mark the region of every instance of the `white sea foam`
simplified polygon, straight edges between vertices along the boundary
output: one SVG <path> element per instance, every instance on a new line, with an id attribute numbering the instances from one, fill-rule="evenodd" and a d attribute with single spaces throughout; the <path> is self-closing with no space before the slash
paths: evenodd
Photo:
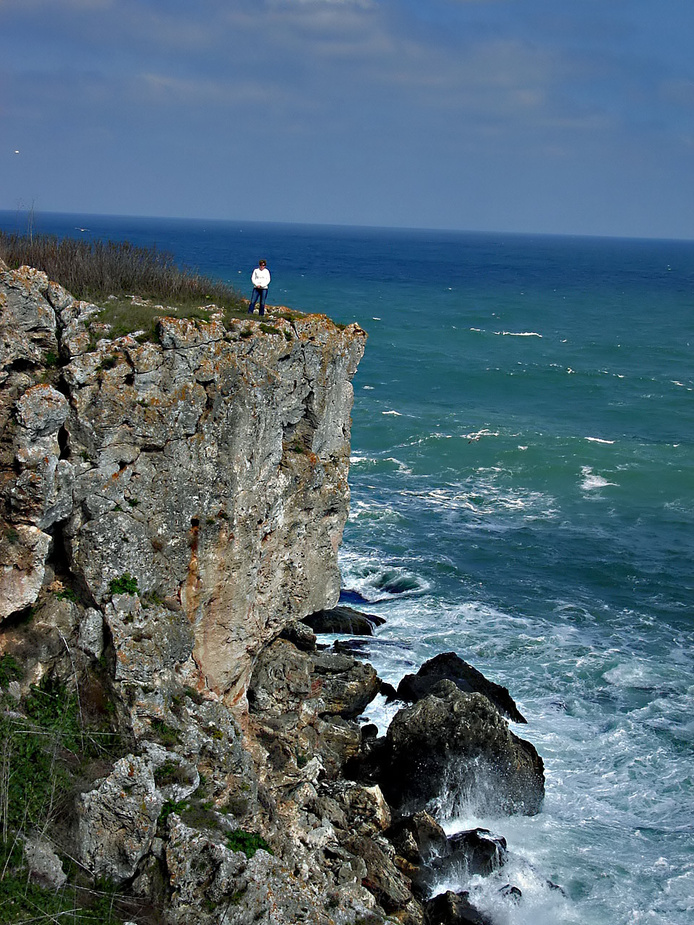
<path id="1" fill-rule="evenodd" d="M 614 486 L 618 483 L 611 482 L 601 476 L 595 474 L 590 466 L 583 466 L 581 472 L 583 479 L 581 483 L 581 488 L 585 491 L 591 491 L 603 488 L 609 486 Z"/>
<path id="2" fill-rule="evenodd" d="M 583 438 L 587 441 L 601 444 L 612 445 L 616 441 L 595 437 L 588 436 Z"/>
<path id="3" fill-rule="evenodd" d="M 384 415 L 398 416 L 402 416 L 402 414 L 401 413 L 394 410 L 390 410 L 381 412 Z"/>
<path id="4" fill-rule="evenodd" d="M 536 337 L 541 338 L 544 336 L 536 332 L 519 332 L 501 331 L 497 331 L 493 333 L 499 336 L 526 337 Z"/>
<path id="5" fill-rule="evenodd" d="M 500 436 L 500 432 L 484 428 L 478 431 L 465 434 L 461 434 L 461 437 L 470 441 L 476 441 L 484 437 L 496 437 Z"/>

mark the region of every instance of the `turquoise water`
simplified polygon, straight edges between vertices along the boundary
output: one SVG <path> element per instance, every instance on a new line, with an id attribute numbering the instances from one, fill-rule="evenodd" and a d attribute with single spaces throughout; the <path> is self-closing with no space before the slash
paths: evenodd
<path id="1" fill-rule="evenodd" d="M 450 830 L 480 821 L 508 839 L 512 860 L 500 878 L 468 883 L 477 904 L 503 925 L 564 923 L 689 925 L 694 917 L 694 452 L 694 243 L 488 235 L 127 219 L 87 216 L 43 216 L 37 229 L 127 239 L 172 250 L 179 259 L 249 289 L 248 277 L 259 256 L 266 256 L 273 278 L 269 301 L 360 323 L 370 333 L 367 351 L 354 382 L 352 504 L 342 552 L 343 584 L 388 621 L 369 646 L 369 656 L 383 678 L 393 683 L 439 651 L 455 650 L 491 678 L 507 686 L 530 723 L 515 731 L 535 744 L 546 762 L 547 796 L 543 813 L 531 819 L 477 819 L 474 801 L 454 806 L 443 793 L 437 813 Z M 497 892 L 509 880 L 523 889 L 523 901 L 515 906 Z M 369 717 L 385 726 L 391 708 L 376 702 Z M 0 227 L 15 228 L 17 217 L 4 212 Z M 547 887 L 547 878 L 562 886 L 565 894 Z"/>

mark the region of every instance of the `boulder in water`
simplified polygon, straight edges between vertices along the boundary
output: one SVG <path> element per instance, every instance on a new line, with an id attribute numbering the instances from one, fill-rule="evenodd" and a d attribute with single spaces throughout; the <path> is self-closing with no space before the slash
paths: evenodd
<path id="1" fill-rule="evenodd" d="M 431 899 L 425 906 L 425 919 L 426 925 L 493 925 L 492 920 L 478 911 L 469 903 L 468 892 L 456 893 L 448 891 Z"/>
<path id="2" fill-rule="evenodd" d="M 486 697 L 478 693 L 464 694 L 452 681 L 442 681 L 424 698 L 396 713 L 385 738 L 365 744 L 363 759 L 352 764 L 352 774 L 380 784 L 389 803 L 397 813 L 405 814 L 433 808 L 443 802 L 448 806 L 464 806 L 481 814 L 536 814 L 540 810 L 544 795 L 544 770 L 542 760 L 533 746 L 510 732 L 507 723 Z"/>
<path id="3" fill-rule="evenodd" d="M 438 655 L 424 663 L 416 674 L 408 674 L 403 677 L 397 689 L 397 699 L 414 703 L 426 696 L 441 680 L 450 680 L 461 690 L 466 693 L 482 693 L 504 715 L 515 722 L 522 723 L 527 722 L 518 709 L 509 692 L 506 688 L 487 679 L 484 675 L 453 652 L 446 652 Z"/>
<path id="4" fill-rule="evenodd" d="M 384 619 L 378 615 L 364 613 L 347 606 L 338 606 L 333 608 L 320 610 L 304 618 L 303 622 L 316 633 L 344 634 L 368 636 L 373 635 L 375 628 L 385 623 Z"/>

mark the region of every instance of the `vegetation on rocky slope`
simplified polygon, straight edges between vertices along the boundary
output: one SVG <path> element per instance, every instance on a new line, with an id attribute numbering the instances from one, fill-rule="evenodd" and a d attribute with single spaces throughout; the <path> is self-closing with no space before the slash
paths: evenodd
<path id="1" fill-rule="evenodd" d="M 152 247 L 137 247 L 128 242 L 90 241 L 44 235 L 29 236 L 0 232 L 0 256 L 12 270 L 26 264 L 42 271 L 78 298 L 99 303 L 109 297 L 136 293 L 142 300 L 153 300 L 180 307 L 190 307 L 210 303 L 232 311 L 245 309 L 242 297 L 232 286 L 200 274 L 194 270 L 179 267 L 171 254 Z"/>

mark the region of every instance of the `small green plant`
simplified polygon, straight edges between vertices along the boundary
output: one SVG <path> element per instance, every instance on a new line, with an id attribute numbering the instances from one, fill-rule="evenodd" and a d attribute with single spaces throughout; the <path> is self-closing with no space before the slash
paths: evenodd
<path id="1" fill-rule="evenodd" d="M 175 783 L 181 783 L 184 778 L 184 773 L 180 765 L 172 761 L 166 761 L 154 771 L 154 780 L 158 787 L 166 786 Z"/>
<path id="2" fill-rule="evenodd" d="M 116 594 L 124 594 L 137 595 L 139 592 L 137 578 L 127 573 L 125 573 L 118 578 L 112 579 L 109 585 L 109 591 L 112 596 Z"/>
<path id="3" fill-rule="evenodd" d="M 53 368 L 58 366 L 59 359 L 57 354 L 52 351 L 48 351 L 45 356 L 45 365 L 49 368 Z"/>
<path id="4" fill-rule="evenodd" d="M 264 333 L 272 335 L 280 335 L 281 331 L 275 326 L 264 323 L 259 323 L 259 329 Z"/>
<path id="5" fill-rule="evenodd" d="M 117 365 L 118 361 L 118 357 L 114 355 L 111 355 L 104 358 L 101 362 L 98 367 L 98 371 L 106 371 L 113 368 Z"/>
<path id="6" fill-rule="evenodd" d="M 153 731 L 162 745 L 167 746 L 172 746 L 178 744 L 179 740 L 179 736 L 176 730 L 160 719 L 153 719 L 151 725 Z"/>
<path id="7" fill-rule="evenodd" d="M 79 597 L 77 593 L 72 589 L 68 588 L 63 589 L 55 592 L 55 595 L 58 600 L 67 600 L 76 603 L 79 601 Z"/>
<path id="8" fill-rule="evenodd" d="M 258 834 L 245 831 L 239 829 L 227 836 L 226 842 L 228 847 L 235 852 L 243 852 L 249 859 L 253 857 L 257 850 L 264 850 L 270 854 L 274 853 L 263 837 Z"/>
<path id="9" fill-rule="evenodd" d="M 176 801 L 168 800 L 163 804 L 158 820 L 161 825 L 165 825 L 169 817 L 173 813 L 179 815 L 185 811 L 189 804 L 186 800 Z"/>
<path id="10" fill-rule="evenodd" d="M 12 655 L 6 654 L 0 658 L 0 687 L 6 687 L 11 681 L 20 680 L 23 676 L 23 669 Z"/>

